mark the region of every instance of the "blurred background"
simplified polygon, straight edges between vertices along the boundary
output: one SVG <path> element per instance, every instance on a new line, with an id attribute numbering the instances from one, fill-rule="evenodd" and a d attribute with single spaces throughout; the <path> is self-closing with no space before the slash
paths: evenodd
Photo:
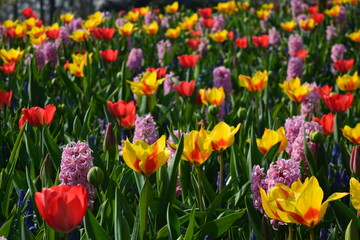
<path id="1" fill-rule="evenodd" d="M 50 24 L 52 19 L 59 16 L 62 13 L 67 12 L 76 13 L 76 15 L 84 18 L 88 15 L 95 12 L 96 10 L 116 12 L 122 10 L 127 10 L 133 7 L 138 7 L 145 6 L 150 4 L 153 8 L 161 7 L 167 4 L 174 2 L 174 0 L 97 0 L 26 0 L 0 0 L 0 22 L 9 19 L 17 19 L 21 14 L 21 10 L 29 7 L 33 8 L 34 12 L 39 14 L 39 18 L 43 20 L 45 24 Z M 219 2 L 225 2 L 228 0 L 178 0 L 179 3 L 187 7 L 192 8 L 203 7 L 215 4 Z"/>

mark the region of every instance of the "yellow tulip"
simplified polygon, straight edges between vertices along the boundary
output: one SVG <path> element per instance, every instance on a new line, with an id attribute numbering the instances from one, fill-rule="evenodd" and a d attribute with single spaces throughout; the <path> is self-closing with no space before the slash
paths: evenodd
<path id="1" fill-rule="evenodd" d="M 30 35 L 30 43 L 33 45 L 39 45 L 45 42 L 46 38 L 46 34 L 44 33 L 42 34 L 41 35 L 37 37 L 32 35 Z"/>
<path id="2" fill-rule="evenodd" d="M 198 14 L 194 13 L 191 17 L 184 17 L 184 22 L 179 22 L 180 27 L 184 30 L 188 30 L 192 29 L 194 25 L 198 20 Z"/>
<path id="3" fill-rule="evenodd" d="M 88 15 L 88 19 L 91 20 L 93 20 L 94 21 L 96 26 L 100 25 L 104 20 L 102 16 L 102 13 L 99 11 L 96 12 L 90 15 Z"/>
<path id="4" fill-rule="evenodd" d="M 74 14 L 68 13 L 64 13 L 66 14 L 61 14 L 60 17 L 60 19 L 66 23 L 70 23 L 73 19 L 74 18 Z"/>
<path id="5" fill-rule="evenodd" d="M 232 126 L 231 127 L 224 122 L 222 121 L 216 125 L 210 133 L 211 141 L 211 145 L 214 151 L 218 151 L 221 152 L 232 145 L 234 141 L 234 136 L 238 131 L 241 125 L 240 122 L 236 127 Z"/>
<path id="6" fill-rule="evenodd" d="M 359 30 L 348 35 L 348 36 L 352 41 L 356 42 L 360 42 L 360 28 Z"/>
<path id="7" fill-rule="evenodd" d="M 92 63 L 92 57 L 93 53 L 88 53 L 90 54 L 86 53 L 82 54 L 78 53 L 79 54 L 72 54 L 71 56 L 74 64 L 76 64 L 80 66 L 81 65 L 87 65 L 87 59 L 89 58 L 90 63 Z"/>
<path id="8" fill-rule="evenodd" d="M 257 16 L 259 19 L 263 19 L 263 20 L 268 18 L 271 12 L 271 10 L 265 9 L 261 9 L 256 11 Z"/>
<path id="9" fill-rule="evenodd" d="M 283 222 L 301 224 L 310 228 L 314 228 L 322 219 L 326 211 L 329 202 L 336 200 L 348 195 L 348 193 L 333 193 L 326 201 L 322 203 L 323 197 L 323 191 L 315 177 L 306 178 L 304 184 L 299 181 L 293 183 L 290 188 L 281 183 L 276 184 L 273 188 L 271 188 L 268 194 L 260 187 L 260 191 L 263 209 L 269 218 L 275 219 Z"/>
<path id="10" fill-rule="evenodd" d="M 89 35 L 88 31 L 84 31 L 79 29 L 75 31 L 70 35 L 70 38 L 77 42 L 84 42 L 89 36 Z"/>
<path id="11" fill-rule="evenodd" d="M 332 17 L 337 17 L 340 13 L 340 6 L 336 5 L 334 6 L 330 9 L 325 9 L 324 13 L 329 16 Z"/>
<path id="12" fill-rule="evenodd" d="M 18 49 L 14 49 L 12 48 L 8 51 L 4 49 L 1 49 L 0 52 L 0 56 L 3 60 L 5 63 L 9 63 L 13 62 L 17 63 L 21 59 L 24 54 L 24 50 L 22 51 L 21 52 L 20 47 L 16 48 Z"/>
<path id="13" fill-rule="evenodd" d="M 14 21 L 10 19 L 6 20 L 3 22 L 4 27 L 7 29 L 12 29 L 16 27 L 17 25 L 18 20 Z"/>
<path id="14" fill-rule="evenodd" d="M 54 23 L 54 24 L 50 26 L 46 26 L 45 29 L 46 30 L 55 30 L 59 29 L 59 24 L 58 23 Z"/>
<path id="15" fill-rule="evenodd" d="M 159 26 L 157 22 L 155 21 L 154 20 L 151 24 L 147 25 L 143 25 L 143 28 L 147 34 L 156 34 L 158 32 L 159 28 Z"/>
<path id="16" fill-rule="evenodd" d="M 181 29 L 178 25 L 178 27 L 176 29 L 172 28 L 167 29 L 166 33 L 165 34 L 166 37 L 172 38 L 176 38 L 180 35 Z"/>
<path id="17" fill-rule="evenodd" d="M 44 35 L 44 28 L 43 26 L 39 27 L 35 26 L 32 28 L 31 29 L 31 30 L 27 32 L 27 34 L 33 37 L 37 38 L 41 36 L 43 33 Z"/>
<path id="18" fill-rule="evenodd" d="M 351 202 L 354 208 L 358 211 L 360 211 L 360 183 L 355 178 L 351 178 L 350 181 L 350 188 Z"/>
<path id="19" fill-rule="evenodd" d="M 284 93 L 292 100 L 296 102 L 301 102 L 310 92 L 313 88 L 309 88 L 309 85 L 306 83 L 301 85 L 301 82 L 299 78 L 297 76 L 296 78 L 292 78 L 288 81 L 284 81 L 284 83 L 279 85 L 283 90 Z"/>
<path id="20" fill-rule="evenodd" d="M 266 69 L 264 72 L 259 71 L 255 73 L 255 74 L 251 79 L 249 76 L 241 75 L 239 77 L 239 84 L 241 87 L 245 87 L 247 89 L 252 92 L 256 92 L 261 91 L 265 88 L 267 87 L 268 81 L 268 77 Z"/>
<path id="21" fill-rule="evenodd" d="M 281 28 L 285 31 L 290 32 L 292 32 L 297 25 L 297 23 L 295 21 L 291 20 L 292 21 L 282 22 L 280 24 Z"/>
<path id="22" fill-rule="evenodd" d="M 336 80 L 336 82 L 340 90 L 345 91 L 351 91 L 355 90 L 360 87 L 360 79 L 359 79 L 357 71 L 353 74 L 353 76 L 346 74 L 342 76 L 338 76 L 338 77 Z"/>
<path id="23" fill-rule="evenodd" d="M 259 138 L 256 139 L 257 144 L 258 148 L 261 153 L 265 154 L 275 145 L 279 142 L 281 142 L 279 148 L 278 153 L 282 152 L 287 146 L 288 143 L 287 140 L 284 127 L 281 127 L 277 130 L 272 130 L 265 128 L 265 129 L 264 133 L 261 139 Z"/>
<path id="24" fill-rule="evenodd" d="M 30 18 L 29 18 L 23 21 L 23 25 L 26 29 L 30 29 L 35 26 L 36 22 L 36 19 L 32 17 Z"/>
<path id="25" fill-rule="evenodd" d="M 150 10 L 149 6 L 145 6 L 147 7 L 141 7 L 139 13 L 140 11 L 140 16 L 145 16 L 147 12 L 148 13 Z"/>
<path id="26" fill-rule="evenodd" d="M 274 4 L 272 3 L 263 3 L 261 6 L 262 9 L 265 9 L 270 10 L 274 8 Z"/>
<path id="27" fill-rule="evenodd" d="M 165 145 L 165 135 L 162 135 L 154 144 L 148 145 L 145 141 L 139 140 L 134 144 L 130 143 L 129 140 L 125 140 L 125 145 L 123 149 L 123 158 L 125 162 L 130 168 L 144 176 L 148 177 L 152 175 L 155 171 L 166 163 L 170 155 L 170 151 Z"/>
<path id="28" fill-rule="evenodd" d="M 133 12 L 134 11 L 129 11 L 125 17 L 124 18 L 129 20 L 130 21 L 134 22 L 138 20 L 140 14 L 139 11 Z"/>
<path id="29" fill-rule="evenodd" d="M 128 22 L 126 23 L 121 27 L 117 27 L 118 29 L 119 34 L 125 36 L 125 37 L 130 35 L 139 28 L 135 27 L 134 28 L 134 24 L 130 22 Z"/>
<path id="30" fill-rule="evenodd" d="M 202 164 L 208 159 L 211 154 L 213 150 L 211 145 L 211 141 L 210 132 L 201 128 L 200 131 L 193 130 L 188 134 L 184 135 L 184 146 L 182 155 L 181 159 L 185 160 L 198 167 Z"/>
<path id="31" fill-rule="evenodd" d="M 344 128 L 341 128 L 341 130 L 345 138 L 346 138 L 350 141 L 355 144 L 360 144 L 360 123 L 359 123 L 353 128 L 352 128 L 347 125 L 346 124 Z"/>
<path id="32" fill-rule="evenodd" d="M 166 5 L 165 7 L 165 11 L 168 13 L 172 14 L 177 12 L 179 7 L 179 3 L 176 1 L 170 5 Z"/>
<path id="33" fill-rule="evenodd" d="M 146 72 L 144 76 L 141 78 L 139 82 L 127 81 L 130 85 L 131 89 L 133 92 L 133 93 L 141 95 L 150 95 L 154 94 L 158 87 L 165 79 L 166 78 L 158 79 L 157 78 L 157 74 L 154 70 L 154 72 Z"/>
<path id="34" fill-rule="evenodd" d="M 315 27 L 315 23 L 314 19 L 310 18 L 308 19 L 300 19 L 299 22 L 300 27 L 304 30 L 310 30 L 314 28 Z"/>
<path id="35" fill-rule="evenodd" d="M 87 30 L 91 30 L 95 28 L 96 28 L 97 24 L 98 26 L 97 20 L 91 19 L 87 19 L 89 20 L 85 20 L 82 24 L 82 28 Z"/>
<path id="36" fill-rule="evenodd" d="M 199 93 L 201 98 L 201 102 L 206 105 L 208 105 L 210 102 L 210 105 L 215 105 L 220 106 L 223 102 L 225 97 L 225 93 L 223 87 L 219 87 L 221 88 L 214 88 L 206 90 L 204 89 L 200 89 Z"/>
<path id="37" fill-rule="evenodd" d="M 79 65 L 75 63 L 71 63 L 68 65 L 68 69 L 70 73 L 78 77 L 84 77 L 84 71 L 83 73 L 84 64 L 81 64 Z"/>
<path id="38" fill-rule="evenodd" d="M 228 1 L 230 2 L 221 3 L 223 2 L 218 3 L 216 7 L 213 8 L 216 9 L 220 12 L 224 12 L 225 14 L 225 12 L 229 15 L 231 15 L 234 11 L 235 9 L 236 11 L 236 5 L 235 1 Z M 245 1 L 244 5 L 246 3 Z"/>
<path id="39" fill-rule="evenodd" d="M 26 28 L 23 26 L 19 24 L 17 24 L 15 28 L 15 36 L 19 38 L 22 37 L 24 37 L 26 33 Z"/>
<path id="40" fill-rule="evenodd" d="M 228 31 L 226 30 L 218 30 L 218 31 L 214 33 L 210 33 L 209 36 L 211 39 L 217 42 L 225 42 L 223 41 L 227 40 Z"/>

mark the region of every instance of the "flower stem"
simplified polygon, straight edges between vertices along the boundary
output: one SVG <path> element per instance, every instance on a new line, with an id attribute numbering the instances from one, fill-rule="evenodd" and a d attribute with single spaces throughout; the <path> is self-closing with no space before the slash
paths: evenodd
<path id="1" fill-rule="evenodd" d="M 293 240 L 294 238 L 294 231 L 293 226 L 294 225 L 290 224 L 288 225 L 289 235 L 288 239 L 290 240 Z"/>
<path id="2" fill-rule="evenodd" d="M 258 128 L 259 123 L 259 119 L 258 106 L 258 94 L 256 91 L 255 96 L 255 115 L 256 125 Z"/>
<path id="3" fill-rule="evenodd" d="M 220 168 L 219 179 L 220 177 L 219 184 L 219 194 L 222 190 L 223 184 L 223 170 L 224 172 L 223 165 L 224 165 L 223 160 L 223 154 L 222 150 L 219 154 L 219 162 Z"/>
<path id="4" fill-rule="evenodd" d="M 66 240 L 70 240 L 69 233 L 64 233 L 64 239 Z"/>
<path id="5" fill-rule="evenodd" d="M 315 240 L 314 228 L 310 228 L 310 240 Z"/>
<path id="6" fill-rule="evenodd" d="M 147 237 L 148 235 L 148 210 L 149 202 L 150 186 L 150 182 L 149 177 L 146 177 L 146 201 L 145 218 L 145 233 Z M 148 237 L 144 238 L 147 239 L 147 238 Z"/>
<path id="7" fill-rule="evenodd" d="M 200 212 L 203 212 L 203 199 L 202 201 L 203 197 L 202 187 L 201 180 L 201 169 L 199 165 L 197 168 L 197 171 L 198 183 L 199 199 L 199 208 Z"/>

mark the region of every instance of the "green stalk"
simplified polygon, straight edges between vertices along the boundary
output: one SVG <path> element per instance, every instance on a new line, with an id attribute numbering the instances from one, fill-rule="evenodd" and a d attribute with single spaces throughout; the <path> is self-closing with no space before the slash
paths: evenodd
<path id="1" fill-rule="evenodd" d="M 198 183 L 199 199 L 199 208 L 200 212 L 203 212 L 204 208 L 203 210 L 203 193 L 201 181 L 201 169 L 199 165 L 197 168 L 196 166 L 197 170 Z"/>
<path id="2" fill-rule="evenodd" d="M 64 233 L 64 239 L 66 240 L 70 240 L 69 233 Z"/>
<path id="3" fill-rule="evenodd" d="M 288 226 L 289 234 L 288 240 L 289 238 L 289 240 L 293 240 L 294 238 L 294 233 L 293 224 L 289 224 Z"/>
<path id="4" fill-rule="evenodd" d="M 222 191 L 223 181 L 223 170 L 224 172 L 223 167 L 223 151 L 220 151 L 218 158 L 219 158 L 220 172 L 219 176 L 220 180 L 219 193 Z"/>
<path id="5" fill-rule="evenodd" d="M 150 187 L 150 182 L 149 177 L 146 177 L 146 202 L 145 219 L 145 232 L 146 236 L 145 239 L 147 239 L 148 233 L 148 211 L 149 203 Z"/>
<path id="6" fill-rule="evenodd" d="M 314 228 L 310 228 L 310 240 L 315 240 Z"/>

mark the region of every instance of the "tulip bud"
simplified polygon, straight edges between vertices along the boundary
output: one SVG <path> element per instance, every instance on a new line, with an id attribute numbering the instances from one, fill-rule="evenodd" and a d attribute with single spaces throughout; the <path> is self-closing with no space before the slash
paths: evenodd
<path id="1" fill-rule="evenodd" d="M 211 115 L 216 115 L 219 111 L 219 110 L 218 106 L 214 105 L 212 105 L 208 107 L 208 113 Z"/>
<path id="2" fill-rule="evenodd" d="M 352 150 L 350 160 L 350 168 L 351 172 L 355 174 L 356 176 L 360 176 L 360 145 L 356 145 Z"/>
<path id="3" fill-rule="evenodd" d="M 315 143 L 319 143 L 323 142 L 324 138 L 324 134 L 320 131 L 314 131 L 310 132 L 310 141 L 314 142 Z"/>
<path id="4" fill-rule="evenodd" d="M 78 116 L 75 116 L 75 118 L 73 124 L 73 133 L 75 136 L 79 136 L 81 132 L 82 126 L 81 122 Z"/>
<path id="5" fill-rule="evenodd" d="M 95 166 L 90 169 L 87 175 L 88 182 L 97 187 L 100 186 L 104 179 L 104 174 L 101 168 Z"/>
<path id="6" fill-rule="evenodd" d="M 237 112 L 237 116 L 241 119 L 245 119 L 246 117 L 246 109 L 242 107 L 240 107 Z"/>
<path id="7" fill-rule="evenodd" d="M 105 150 L 109 150 L 113 149 L 116 145 L 116 138 L 113 130 L 113 126 L 112 123 L 108 123 L 106 127 L 106 131 L 105 132 L 103 146 Z"/>

